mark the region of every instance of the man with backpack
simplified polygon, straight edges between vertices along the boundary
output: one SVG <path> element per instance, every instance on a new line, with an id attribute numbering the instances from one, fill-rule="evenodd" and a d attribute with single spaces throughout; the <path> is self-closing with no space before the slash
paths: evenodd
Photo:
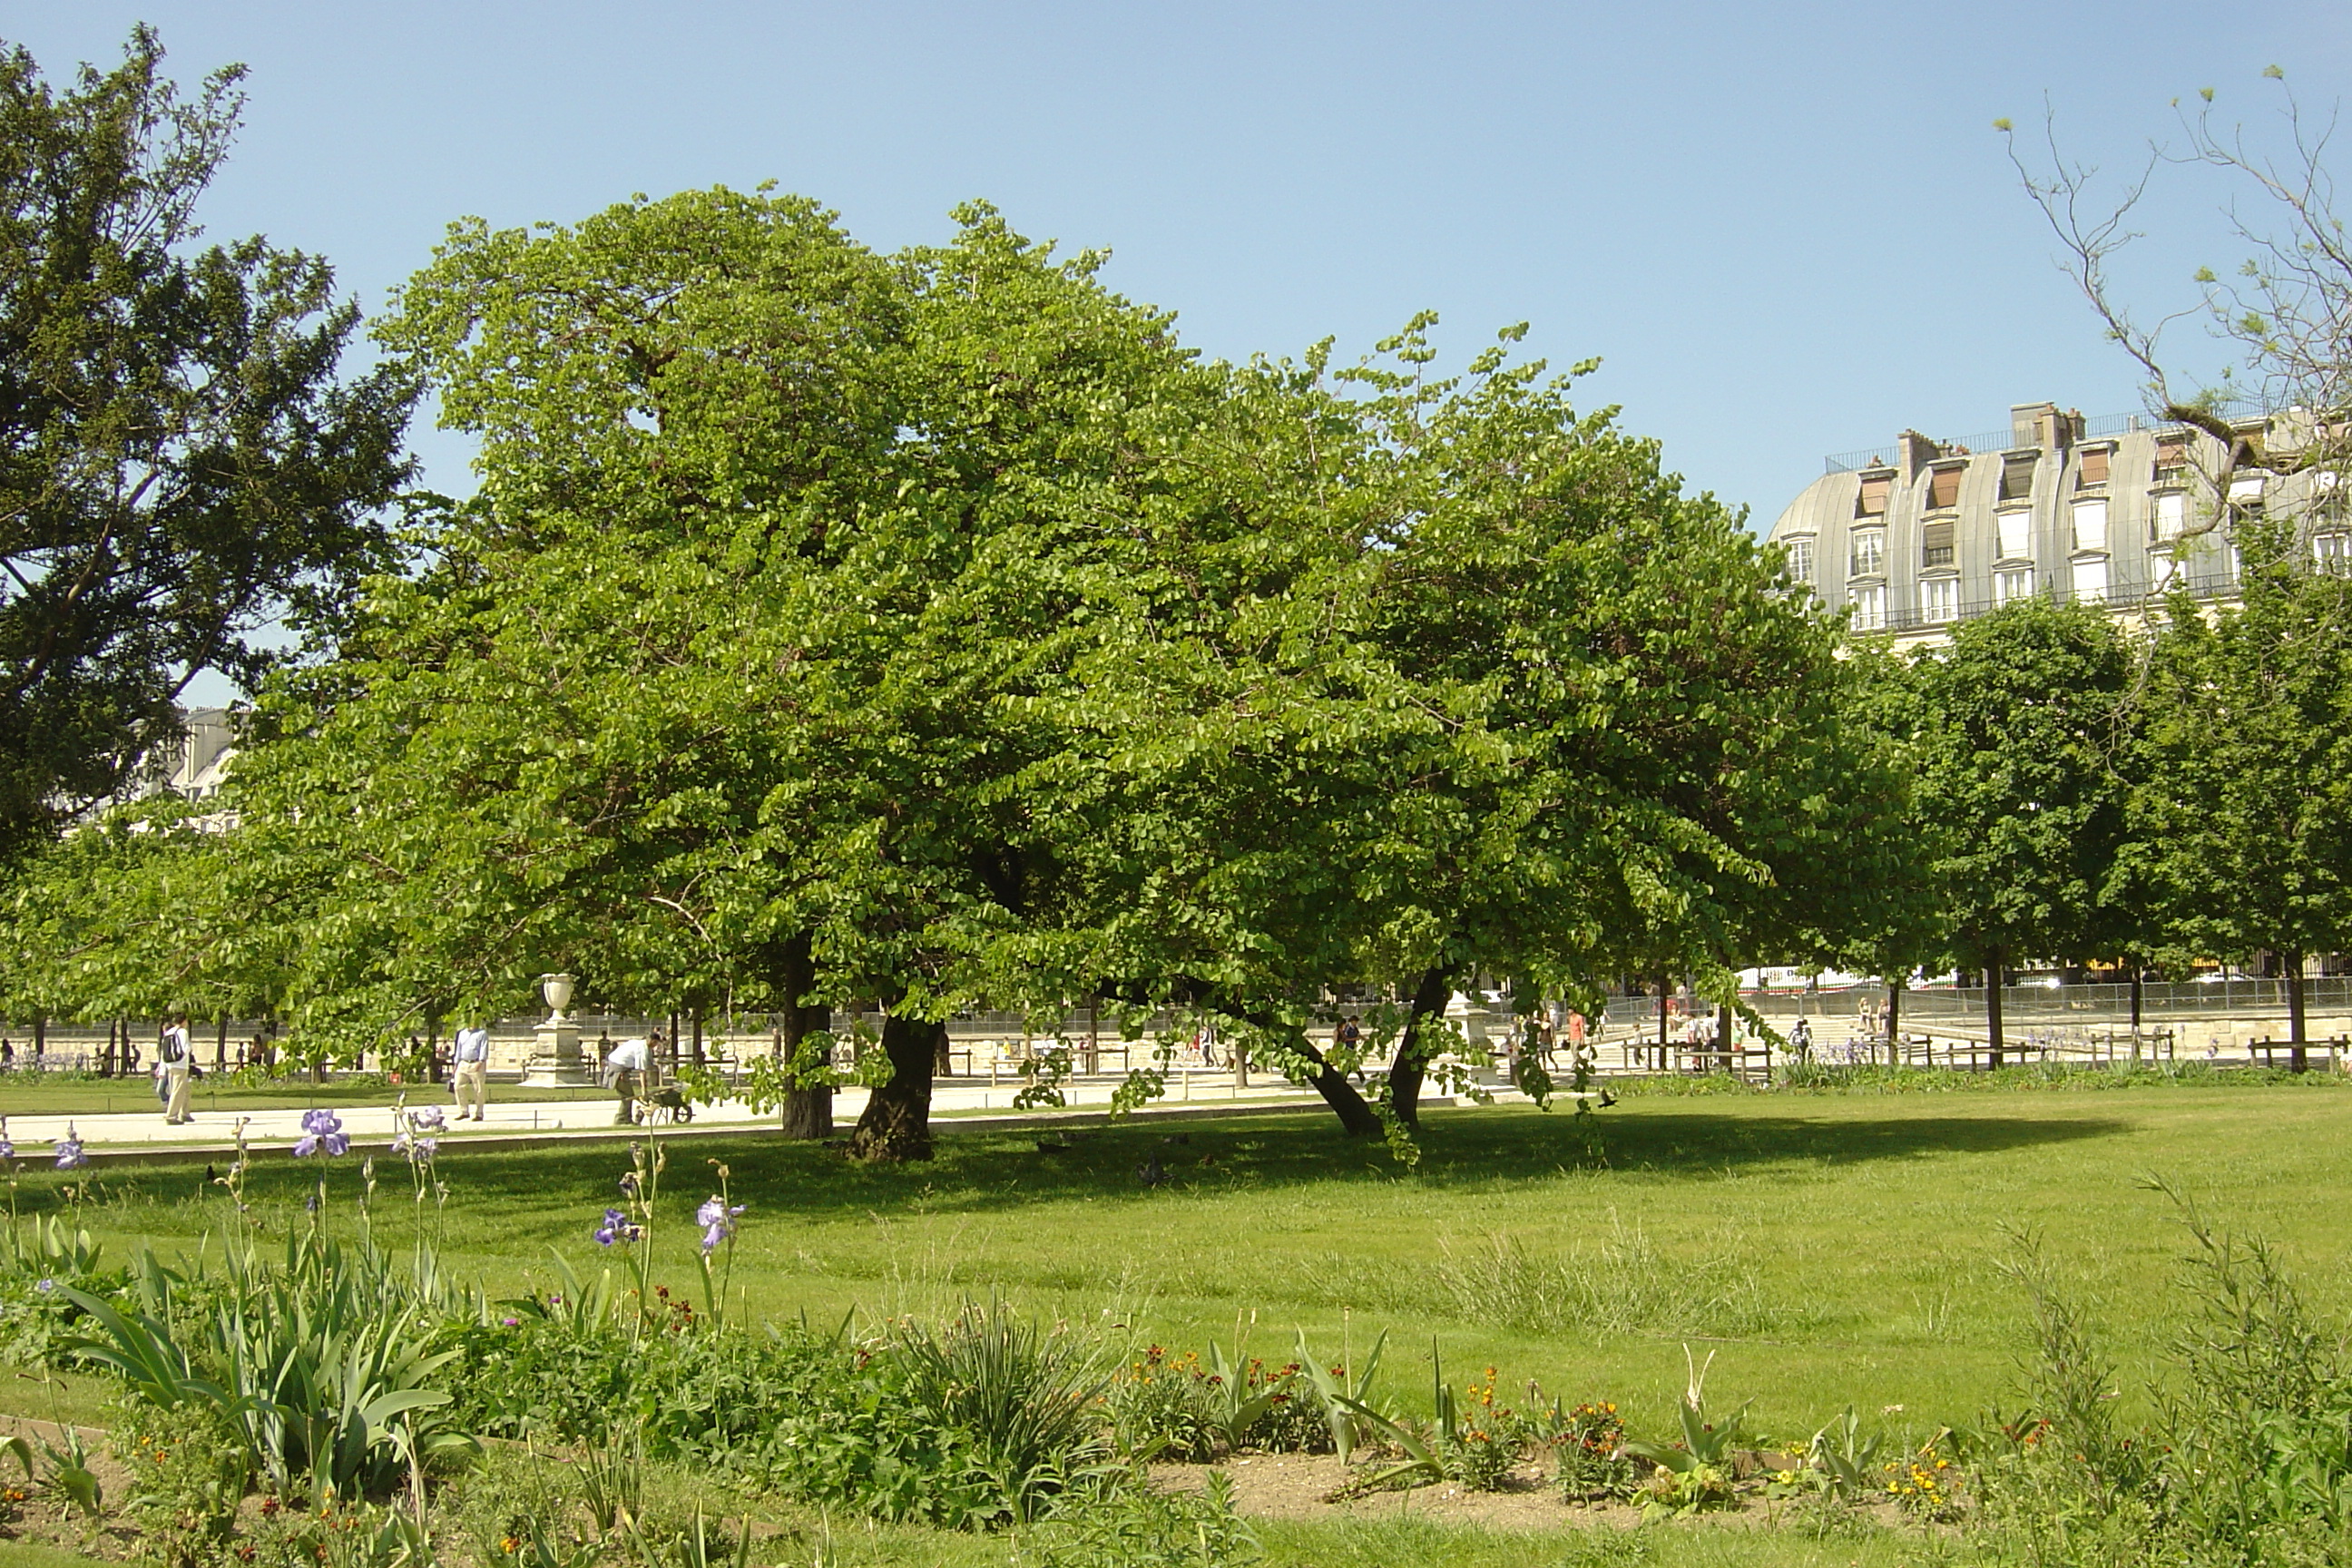
<path id="1" fill-rule="evenodd" d="M 184 1014 L 173 1014 L 161 1037 L 157 1071 L 164 1104 L 166 1124 L 184 1124 L 191 1121 L 187 1108 L 194 1065 L 193 1048 Z"/>

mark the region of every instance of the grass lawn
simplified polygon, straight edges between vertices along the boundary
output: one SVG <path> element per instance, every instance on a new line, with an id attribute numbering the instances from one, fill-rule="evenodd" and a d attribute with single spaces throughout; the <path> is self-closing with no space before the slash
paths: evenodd
<path id="1" fill-rule="evenodd" d="M 665 1181 L 663 1252 L 672 1289 L 699 1289 L 688 1211 L 712 1189 L 706 1159 L 726 1159 L 745 1215 L 733 1283 L 753 1316 L 928 1313 L 993 1290 L 1037 1310 L 1133 1328 L 1178 1350 L 1244 1332 L 1253 1352 L 1286 1360 L 1297 1328 L 1321 1355 L 1389 1333 L 1387 1391 L 1426 1408 L 1433 1345 L 1456 1384 L 1495 1365 L 1508 1399 L 1532 1377 L 1550 1394 L 1618 1400 L 1636 1434 L 1664 1431 L 1684 1380 L 1684 1348 L 1713 1355 L 1711 1408 L 1752 1401 L 1751 1422 L 1774 1437 L 1803 1437 L 1852 1405 L 1889 1438 L 1920 1439 L 2011 1395 L 2027 1329 L 2021 1290 L 2000 1272 L 2015 1226 L 2032 1229 L 2107 1335 L 2130 1400 L 2179 1321 L 2178 1268 L 2186 1237 L 2147 1175 L 2168 1177 L 2234 1228 L 2269 1237 L 2330 1316 L 2352 1299 L 2339 1207 L 2352 1186 L 2352 1090 L 2309 1084 L 1975 1093 L 1801 1092 L 1637 1095 L 1587 1119 L 1509 1106 L 1433 1111 L 1421 1168 L 1409 1173 L 1313 1114 L 1097 1130 L 1066 1152 L 1040 1152 L 1034 1133 L 956 1131 L 929 1165 L 854 1168 L 829 1151 L 754 1134 L 682 1144 Z M 446 1258 L 500 1291 L 549 1283 L 548 1247 L 592 1264 L 591 1231 L 626 1163 L 613 1147 L 449 1155 Z M 1544 1549 L 1401 1518 L 1391 1524 L 1267 1525 L 1276 1563 L 1645 1562 L 1566 1538 Z M 98 1172 L 86 1218 L 114 1249 L 143 1238 L 179 1251 L 226 1217 L 197 1164 Z M 1916 1536 L 1826 1542 L 1702 1530 L 1657 1562 L 1864 1564 L 1922 1560 Z M 299 1223 L 312 1172 L 273 1158 L 252 1175 L 269 1225 Z M 845 1528 L 841 1561 L 1003 1562 L 1002 1544 L 939 1540 L 919 1555 L 862 1555 Z M 378 1233 L 405 1237 L 411 1206 L 404 1171 L 379 1166 Z M 331 1224 L 348 1229 L 361 1173 L 347 1160 L 331 1171 Z M 58 1179 L 37 1168 L 22 1179 L 27 1209 L 57 1203 Z M 12 1378 L 0 1405 L 46 1415 L 37 1384 Z M 1170 1180 L 1147 1187 L 1137 1168 L 1156 1159 Z M 1395 1533 L 1437 1530 L 1427 1551 Z"/>
<path id="2" fill-rule="evenodd" d="M 235 1074 L 213 1074 L 209 1069 L 191 1089 L 191 1108 L 195 1113 L 387 1104 L 395 1094 L 407 1092 L 413 1103 L 452 1104 L 450 1086 L 416 1082 L 393 1087 L 379 1074 L 337 1073 L 327 1083 L 314 1084 L 299 1079 L 246 1079 Z M 143 1070 L 134 1077 L 109 1079 L 60 1073 L 15 1074 L 0 1077 L 0 1110 L 9 1115 L 65 1114 L 79 1115 L 159 1110 L 152 1080 Z M 611 1104 L 612 1091 L 597 1087 L 525 1089 L 517 1084 L 494 1082 L 488 1087 L 491 1102 L 590 1100 Z"/>

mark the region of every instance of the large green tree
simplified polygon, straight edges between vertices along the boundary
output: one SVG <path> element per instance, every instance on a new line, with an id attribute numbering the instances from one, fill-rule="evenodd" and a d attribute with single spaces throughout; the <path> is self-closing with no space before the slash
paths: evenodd
<path id="1" fill-rule="evenodd" d="M 415 386 L 397 366 L 341 380 L 337 369 L 360 317 L 354 304 L 337 301 L 326 261 L 256 238 L 201 247 L 195 207 L 226 156 L 242 106 L 237 67 L 215 72 L 191 101 L 165 76 L 156 35 L 141 27 L 110 73 L 86 68 L 64 88 L 46 79 L 22 47 L 0 51 L 0 854 L 23 853 L 76 811 L 115 790 L 179 728 L 177 700 L 197 672 L 220 669 L 248 686 L 289 657 L 281 622 L 310 633 L 331 632 L 358 575 L 385 561 L 387 538 L 377 516 L 409 476 L 401 444 Z"/>
<path id="2" fill-rule="evenodd" d="M 1921 826 L 1934 833 L 1931 874 L 1944 910 L 1950 954 L 1959 964 L 1984 972 L 1991 1059 L 1998 1066 L 2005 1045 L 2000 994 L 2005 972 L 2021 960 L 2079 961 L 2115 952 L 2124 924 L 2107 893 L 2126 839 L 2128 737 L 2125 702 L 2134 674 L 2132 651 L 2104 607 L 2027 600 L 1959 626 L 1948 647 L 1923 657 L 1914 672 L 1920 706 L 1918 802 Z"/>
<path id="3" fill-rule="evenodd" d="M 2310 956 L 2352 948 L 2352 580 L 2315 570 L 2294 519 L 2247 519 L 2236 527 L 2244 563 L 2242 604 L 2207 613 L 2182 597 L 2155 645 L 2139 730 L 2133 843 L 2118 884 L 2158 918 L 2173 965 L 2206 956 L 2250 962 L 2262 952 L 2274 956 L 2285 985 L 2294 1068 L 2305 1067 L 2305 967 Z"/>

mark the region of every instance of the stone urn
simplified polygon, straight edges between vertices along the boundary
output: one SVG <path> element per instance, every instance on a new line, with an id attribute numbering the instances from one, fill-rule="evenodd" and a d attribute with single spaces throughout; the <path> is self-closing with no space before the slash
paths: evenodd
<path id="1" fill-rule="evenodd" d="M 541 982 L 543 998 L 551 1009 L 550 1022 L 559 1022 L 567 1017 L 569 1005 L 574 993 L 575 978 L 568 973 L 543 974 Z"/>

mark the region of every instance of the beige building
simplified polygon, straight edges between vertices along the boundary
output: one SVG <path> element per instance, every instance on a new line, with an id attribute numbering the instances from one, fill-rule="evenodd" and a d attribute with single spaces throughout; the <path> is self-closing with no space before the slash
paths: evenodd
<path id="1" fill-rule="evenodd" d="M 2097 603 L 2130 614 L 2181 582 L 2200 597 L 2225 598 L 2235 593 L 2237 559 L 2228 536 L 2231 521 L 2258 509 L 2291 508 L 2304 519 L 2305 542 L 2324 569 L 2352 568 L 2352 543 L 2340 508 L 2311 506 L 2316 497 L 2334 499 L 2333 473 L 2239 470 L 2217 486 L 2226 450 L 2211 435 L 2134 415 L 2091 420 L 2047 403 L 2013 406 L 2008 430 L 1940 442 L 1907 430 L 1886 447 L 1829 457 L 1826 472 L 1783 511 L 1768 538 L 1788 549 L 1790 573 L 1832 607 L 1851 609 L 1853 629 L 1915 639 L 1939 638 L 1952 624 L 2029 595 Z M 2236 426 L 2263 433 L 2270 451 L 2301 449 L 2293 413 Z M 2199 537 L 2199 529 L 2220 513 L 2222 524 Z"/>

